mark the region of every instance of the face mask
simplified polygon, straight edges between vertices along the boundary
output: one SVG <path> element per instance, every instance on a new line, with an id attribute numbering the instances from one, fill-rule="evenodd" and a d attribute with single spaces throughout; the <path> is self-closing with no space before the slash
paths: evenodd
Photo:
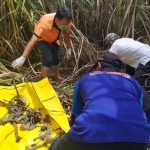
<path id="1" fill-rule="evenodd" d="M 63 26 L 59 27 L 61 30 L 65 30 L 69 27 L 66 25 L 61 25 Z"/>

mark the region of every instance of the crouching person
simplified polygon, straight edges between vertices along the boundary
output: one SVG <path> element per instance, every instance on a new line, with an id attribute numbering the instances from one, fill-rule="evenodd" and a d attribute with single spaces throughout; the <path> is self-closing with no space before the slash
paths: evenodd
<path id="1" fill-rule="evenodd" d="M 127 74 L 119 72 L 121 68 L 122 63 L 118 56 L 112 53 L 108 53 L 101 56 L 91 71 L 87 73 L 76 82 L 73 99 L 72 111 L 71 122 L 71 127 L 68 133 L 67 133 L 52 143 L 48 150 L 146 150 L 150 132 L 150 125 L 149 121 L 150 117 L 150 99 L 145 91 L 134 78 Z"/>

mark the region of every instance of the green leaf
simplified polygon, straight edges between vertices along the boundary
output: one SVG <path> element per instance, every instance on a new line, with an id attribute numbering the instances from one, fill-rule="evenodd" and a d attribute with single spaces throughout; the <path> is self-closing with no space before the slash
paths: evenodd
<path id="1" fill-rule="evenodd" d="M 17 10 L 14 10 L 10 12 L 5 15 L 1 18 L 0 17 L 0 21 L 1 21 L 7 16 L 12 13 L 16 11 Z"/>
<path id="2" fill-rule="evenodd" d="M 69 93 L 73 93 L 74 89 L 68 89 L 58 88 L 54 88 L 56 91 L 61 92 Z"/>

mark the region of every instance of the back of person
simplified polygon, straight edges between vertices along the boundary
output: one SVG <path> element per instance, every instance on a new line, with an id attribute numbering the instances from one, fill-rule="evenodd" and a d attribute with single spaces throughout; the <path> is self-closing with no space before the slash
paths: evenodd
<path id="1" fill-rule="evenodd" d="M 117 54 L 125 64 L 127 64 L 132 67 L 135 68 L 137 68 L 139 64 L 140 63 L 144 65 L 150 60 L 150 46 L 147 45 L 140 42 L 136 41 L 131 38 L 119 38 L 121 39 L 117 39 L 113 44 L 109 51 L 110 52 Z"/>
<path id="2" fill-rule="evenodd" d="M 95 71 L 85 74 L 79 81 L 79 88 L 80 94 L 82 98 L 84 107 L 81 114 L 76 118 L 75 122 L 69 132 L 69 136 L 75 141 L 83 143 L 90 143 L 113 142 L 130 142 L 143 143 L 147 143 L 150 129 L 150 125 L 147 121 L 146 115 L 141 105 L 142 105 L 143 92 L 141 86 L 135 81 L 136 80 L 127 74 L 116 72 L 111 72 Z"/>
<path id="3" fill-rule="evenodd" d="M 99 57 L 99 58 L 95 64 L 90 70 L 90 71 L 83 76 L 76 82 L 74 90 L 72 107 L 70 121 L 71 128 L 65 135 L 53 142 L 49 149 L 50 150 L 147 150 L 147 145 L 149 137 L 150 131 L 150 122 L 147 120 L 150 119 L 150 99 L 148 95 L 144 89 L 140 86 L 136 80 L 129 75 L 124 73 L 119 72 L 122 66 L 122 62 L 119 57 L 115 54 L 111 53 L 107 53 Z"/>

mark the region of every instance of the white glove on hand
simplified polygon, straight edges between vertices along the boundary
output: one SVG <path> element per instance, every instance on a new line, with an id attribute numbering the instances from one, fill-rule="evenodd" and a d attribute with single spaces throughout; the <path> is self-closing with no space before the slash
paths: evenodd
<path id="1" fill-rule="evenodd" d="M 25 58 L 22 56 L 12 62 L 12 66 L 13 68 L 17 68 L 21 67 L 24 63 L 26 59 L 27 58 Z"/>
<path id="2" fill-rule="evenodd" d="M 71 55 L 71 49 L 70 47 L 67 51 L 66 56 L 66 58 L 69 58 Z"/>

